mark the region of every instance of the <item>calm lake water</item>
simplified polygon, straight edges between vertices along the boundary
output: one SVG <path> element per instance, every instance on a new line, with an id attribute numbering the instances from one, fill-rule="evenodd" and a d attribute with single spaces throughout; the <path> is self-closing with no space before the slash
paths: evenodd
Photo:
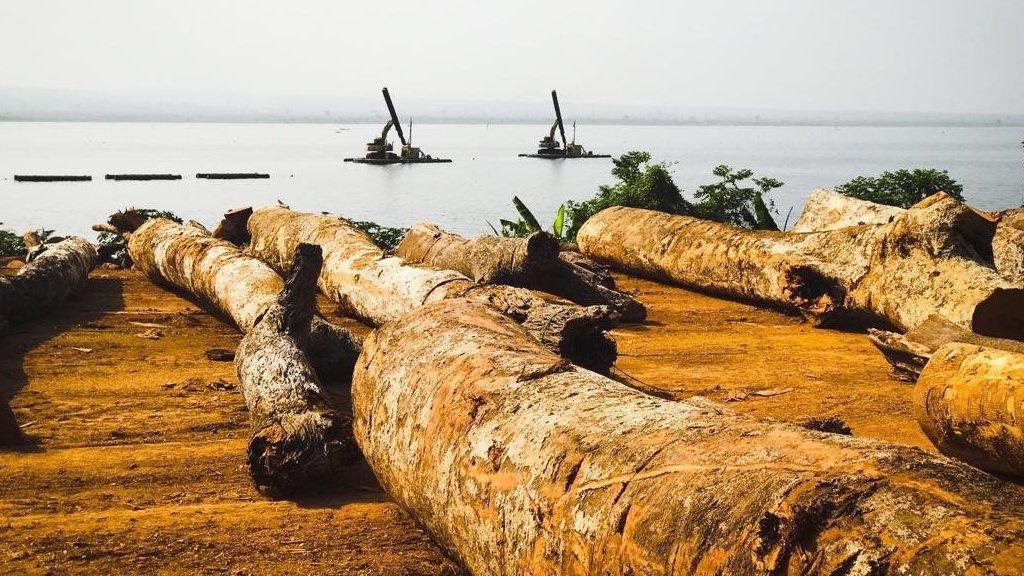
<path id="1" fill-rule="evenodd" d="M 518 194 L 544 223 L 551 221 L 558 206 L 567 199 L 589 199 L 600 184 L 612 182 L 609 159 L 558 161 L 518 158 L 517 153 L 531 151 L 548 127 L 520 125 L 415 125 L 415 143 L 432 155 L 454 159 L 452 164 L 377 167 L 342 162 L 342 157 L 362 155 L 364 144 L 380 131 L 376 125 L 123 123 L 0 123 L 0 220 L 5 228 L 21 231 L 42 227 L 91 236 L 90 225 L 127 206 L 160 208 L 213 225 L 228 206 L 285 203 L 299 210 L 329 212 L 400 227 L 428 220 L 463 234 L 487 233 L 487 222 L 515 216 L 510 198 Z M 676 179 L 689 197 L 698 185 L 712 181 L 711 168 L 723 163 L 782 180 L 786 185 L 773 193 L 781 223 L 792 206 L 791 225 L 813 187 L 831 187 L 851 178 L 904 167 L 943 168 L 964 185 L 967 200 L 986 210 L 1020 206 L 1024 197 L 1024 128 L 783 127 L 581 126 L 577 137 L 588 149 L 613 155 L 636 149 L 651 151 L 655 160 L 672 162 Z M 92 183 L 20 183 L 13 180 L 13 174 L 92 174 Z M 117 182 L 103 180 L 104 174 L 118 172 L 181 173 L 181 181 Z M 270 180 L 211 181 L 194 179 L 195 172 L 270 172 Z"/>

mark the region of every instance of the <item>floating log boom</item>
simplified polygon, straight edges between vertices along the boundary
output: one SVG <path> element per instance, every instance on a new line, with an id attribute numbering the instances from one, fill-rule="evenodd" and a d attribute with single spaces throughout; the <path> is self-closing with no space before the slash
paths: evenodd
<path id="1" fill-rule="evenodd" d="M 698 398 L 680 402 L 657 399 L 594 373 L 573 367 L 539 345 L 511 320 L 478 303 L 451 301 L 425 306 L 369 335 L 352 380 L 356 439 L 386 492 L 426 527 L 437 542 L 475 574 L 536 574 L 624 576 L 630 574 L 733 574 L 876 575 L 966 573 L 990 575 L 1018 573 L 1024 552 L 1024 490 L 949 459 L 897 444 L 813 431 L 778 422 L 756 420 Z"/>
<path id="2" fill-rule="evenodd" d="M 139 181 L 162 180 L 181 180 L 182 176 L 179 174 L 106 174 L 105 177 L 108 180 L 123 181 Z"/>
<path id="3" fill-rule="evenodd" d="M 93 176 L 87 175 L 15 175 L 13 180 L 20 182 L 49 182 L 72 181 L 91 181 Z"/>

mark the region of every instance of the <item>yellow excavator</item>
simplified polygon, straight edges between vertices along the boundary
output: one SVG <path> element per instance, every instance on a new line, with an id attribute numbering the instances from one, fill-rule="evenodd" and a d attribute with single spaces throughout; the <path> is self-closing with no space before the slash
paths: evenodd
<path id="1" fill-rule="evenodd" d="M 609 158 L 609 155 L 596 154 L 584 149 L 582 145 L 575 143 L 575 121 L 573 125 L 573 140 L 567 143 L 558 99 L 556 91 L 552 90 L 551 94 L 556 117 L 547 136 L 540 140 L 537 152 L 533 154 L 523 153 L 518 156 L 522 157 L 552 159 L 571 158 Z M 561 143 L 555 139 L 555 132 L 557 128 L 561 137 Z"/>
<path id="2" fill-rule="evenodd" d="M 434 158 L 429 155 L 423 153 L 421 149 L 412 145 L 412 125 L 410 121 L 409 130 L 409 140 L 407 141 L 404 134 L 395 109 L 387 88 L 383 87 L 382 91 L 390 117 L 384 126 L 380 136 L 367 143 L 365 156 L 357 158 L 344 158 L 345 162 L 379 165 L 423 163 L 450 163 L 451 159 Z M 393 127 L 402 143 L 402 147 L 399 154 L 394 153 L 392 143 L 388 142 L 388 135 Z"/>

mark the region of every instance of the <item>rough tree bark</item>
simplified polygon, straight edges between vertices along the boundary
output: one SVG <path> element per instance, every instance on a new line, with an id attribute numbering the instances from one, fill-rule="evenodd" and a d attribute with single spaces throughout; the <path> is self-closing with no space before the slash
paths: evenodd
<path id="1" fill-rule="evenodd" d="M 22 267 L 15 276 L 0 277 L 0 321 L 18 323 L 38 317 L 51 309 L 85 281 L 96 262 L 97 254 L 95 247 L 85 239 L 78 237 L 71 237 L 57 243 L 45 245 L 45 249 L 35 257 L 33 261 Z"/>
<path id="2" fill-rule="evenodd" d="M 920 376 L 914 392 L 915 415 L 922 429 L 939 451 L 987 471 L 1024 477 L 1024 423 L 1021 416 L 1024 411 L 1024 354 L 963 343 L 955 342 L 944 345 L 934 353 Z"/>
<path id="3" fill-rule="evenodd" d="M 1009 574 L 1019 570 L 1024 551 L 1024 490 L 956 462 L 911 447 L 803 429 L 792 425 L 743 416 L 700 398 L 679 402 L 661 400 L 570 365 L 531 340 L 520 327 L 488 308 L 466 300 L 427 305 L 369 335 L 352 380 L 356 439 L 386 491 L 417 518 L 445 548 L 477 575 L 776 574 Z"/>
<path id="4" fill-rule="evenodd" d="M 873 345 L 882 353 L 893 368 L 893 377 L 908 382 L 916 382 L 921 372 L 935 351 L 950 342 L 959 342 L 1024 353 L 1024 342 L 979 335 L 961 327 L 937 315 L 931 315 L 922 324 L 902 334 L 873 328 L 869 328 L 869 338 Z"/>
<path id="5" fill-rule="evenodd" d="M 607 305 L 616 319 L 623 322 L 642 322 L 646 317 L 646 309 L 641 303 L 627 294 L 609 288 L 597 281 L 593 272 L 560 258 L 558 240 L 548 232 L 537 232 L 526 238 L 512 238 L 485 236 L 469 239 L 445 231 L 433 224 L 419 224 L 412 227 L 396 249 L 395 255 L 412 264 L 420 264 L 435 268 L 454 270 L 481 284 L 504 284 L 539 290 L 560 296 L 582 305 Z"/>
<path id="6" fill-rule="evenodd" d="M 888 322 L 904 331 L 919 324 L 932 314 L 940 314 L 957 324 L 984 335 L 1024 339 L 1024 287 L 1000 276 L 977 250 L 987 232 L 991 240 L 995 224 L 947 195 L 940 193 L 928 198 L 889 223 L 802 234 L 746 230 L 712 222 L 638 209 L 615 207 L 604 210 L 586 222 L 577 236 L 582 251 L 587 255 L 632 272 L 732 296 L 755 299 L 793 308 L 819 324 L 835 315 L 869 315 Z"/>
<path id="7" fill-rule="evenodd" d="M 333 409 L 324 394 L 316 373 L 304 351 L 309 344 L 311 322 L 315 316 L 316 280 L 323 262 L 319 246 L 300 244 L 297 248 L 292 272 L 275 303 L 263 311 L 243 338 L 236 354 L 236 369 L 252 419 L 253 432 L 247 451 L 247 462 L 250 473 L 256 485 L 270 487 L 280 493 L 291 493 L 306 487 L 335 484 L 344 468 L 358 460 L 359 452 L 353 438 L 351 417 Z"/>
<path id="8" fill-rule="evenodd" d="M 583 307 L 570 303 L 553 302 L 530 290 L 502 285 L 479 285 L 453 270 L 437 270 L 408 265 L 401 258 L 388 256 L 363 232 L 347 221 L 336 217 L 301 213 L 280 206 L 257 209 L 247 223 L 251 239 L 249 252 L 279 270 L 288 268 L 295 245 L 301 242 L 322 245 L 324 253 L 324 267 L 319 279 L 320 289 L 346 313 L 375 325 L 398 319 L 424 304 L 450 298 L 467 297 L 484 302 L 518 321 L 538 340 L 581 366 L 600 372 L 606 372 L 615 361 L 615 343 L 605 334 L 609 318 L 607 308 L 602 306 Z"/>
<path id="9" fill-rule="evenodd" d="M 335 472 L 357 459 L 348 418 L 329 407 L 321 389 L 321 378 L 348 379 L 361 346 L 361 338 L 314 315 L 315 283 L 322 261 L 318 247 L 298 245 L 294 249 L 305 258 L 295 261 L 288 286 L 275 271 L 258 259 L 242 254 L 236 246 L 208 235 L 198 228 L 164 219 L 149 219 L 128 236 L 128 249 L 136 266 L 155 282 L 182 290 L 222 311 L 246 334 L 236 354 L 236 365 L 242 391 L 251 413 L 253 431 L 248 450 L 249 473 L 256 484 L 284 494 L 330 481 Z"/>
<path id="10" fill-rule="evenodd" d="M 816 190 L 808 200 L 800 217 L 790 232 L 818 232 L 838 229 L 857 224 L 886 224 L 903 214 L 904 209 L 856 199 L 828 190 Z M 980 215 L 998 222 L 994 235 L 985 232 L 977 239 L 967 238 L 981 246 L 976 246 L 984 257 L 990 254 L 993 265 L 998 272 L 1005 277 L 1018 282 L 1024 281 L 1024 220 L 1018 210 L 1010 210 L 993 214 L 977 211 Z M 990 247 L 983 244 L 990 243 Z"/>

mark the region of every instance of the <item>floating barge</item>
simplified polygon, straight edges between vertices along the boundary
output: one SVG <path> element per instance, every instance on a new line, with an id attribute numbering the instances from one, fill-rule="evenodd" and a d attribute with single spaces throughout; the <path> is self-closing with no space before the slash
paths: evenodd
<path id="1" fill-rule="evenodd" d="M 409 138 L 407 142 L 387 88 L 383 87 L 382 92 L 389 112 L 390 118 L 382 130 L 381 135 L 366 145 L 365 157 L 345 158 L 345 162 L 376 165 L 408 164 L 451 163 L 452 159 L 435 158 L 424 153 L 420 148 L 412 146 L 412 122 L 409 126 Z M 393 152 L 393 145 L 387 141 L 388 132 L 394 128 L 402 144 L 399 155 Z"/>
<path id="2" fill-rule="evenodd" d="M 106 174 L 104 179 L 119 181 L 123 180 L 134 181 L 163 180 L 179 180 L 183 178 L 180 174 Z"/>
<path id="3" fill-rule="evenodd" d="M 567 141 L 556 91 L 552 90 L 551 94 L 556 117 L 551 127 L 548 135 L 541 139 L 536 153 L 523 153 L 518 155 L 519 157 L 549 159 L 605 158 L 612 157 L 606 154 L 598 154 L 584 149 L 582 145 L 575 143 L 575 121 L 573 125 L 573 137 L 571 141 Z M 557 128 L 561 137 L 561 142 L 555 139 L 555 132 Z"/>
<path id="4" fill-rule="evenodd" d="M 15 175 L 13 180 L 20 182 L 51 182 L 74 181 L 91 181 L 93 176 L 87 175 Z"/>
<path id="5" fill-rule="evenodd" d="M 271 175 L 264 173 L 197 173 L 195 178 L 206 179 L 269 179 Z"/>

